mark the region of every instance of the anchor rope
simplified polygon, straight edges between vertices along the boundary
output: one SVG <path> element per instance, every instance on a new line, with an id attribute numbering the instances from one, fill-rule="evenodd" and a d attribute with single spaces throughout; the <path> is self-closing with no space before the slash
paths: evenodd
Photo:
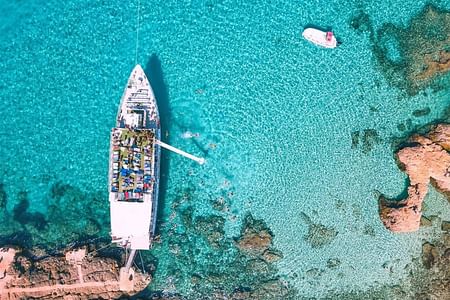
<path id="1" fill-rule="evenodd" d="M 140 20 L 140 0 L 138 0 L 137 11 L 137 16 L 136 37 L 136 41 L 135 58 L 135 65 L 137 64 L 138 56 L 139 38 Z"/>
<path id="2" fill-rule="evenodd" d="M 113 244 L 112 242 L 110 243 L 109 244 L 98 249 L 94 249 L 93 251 L 87 253 L 86 256 L 88 256 L 92 257 L 93 254 L 106 248 L 107 248 Z"/>
<path id="3" fill-rule="evenodd" d="M 143 260 L 141 254 L 141 252 L 139 252 L 139 255 L 141 262 L 142 271 L 145 275 L 145 272 L 146 274 L 144 265 Z"/>

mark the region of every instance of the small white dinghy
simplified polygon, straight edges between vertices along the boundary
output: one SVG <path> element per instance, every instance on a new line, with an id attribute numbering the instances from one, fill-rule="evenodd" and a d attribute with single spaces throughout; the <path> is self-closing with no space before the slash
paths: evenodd
<path id="1" fill-rule="evenodd" d="M 327 48 L 335 48 L 337 47 L 338 43 L 332 31 L 323 31 L 318 29 L 312 28 L 307 28 L 303 31 L 302 35 L 305 39 L 319 46 Z"/>

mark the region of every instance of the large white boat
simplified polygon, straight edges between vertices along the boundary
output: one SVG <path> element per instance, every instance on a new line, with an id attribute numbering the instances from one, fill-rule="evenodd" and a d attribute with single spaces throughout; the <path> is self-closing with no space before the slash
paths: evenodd
<path id="1" fill-rule="evenodd" d="M 323 31 L 318 29 L 312 28 L 307 28 L 303 31 L 302 35 L 305 39 L 319 46 L 327 48 L 335 48 L 339 45 L 332 31 Z"/>
<path id="2" fill-rule="evenodd" d="M 172 151 L 201 164 L 206 162 L 204 158 L 199 158 L 160 141 L 161 133 L 159 112 L 154 94 L 144 71 L 140 65 L 136 65 L 131 74 L 121 100 L 117 116 L 116 126 L 111 132 L 109 171 L 109 194 L 112 242 L 125 249 L 128 257 L 125 267 L 121 269 L 121 275 L 128 274 L 137 250 L 148 250 L 155 235 L 159 188 L 160 164 L 160 153 L 162 148 Z"/>
<path id="3" fill-rule="evenodd" d="M 130 76 L 122 97 L 117 116 L 116 127 L 111 130 L 109 177 L 109 196 L 111 219 L 111 230 L 112 242 L 127 249 L 138 250 L 146 250 L 150 248 L 156 225 L 159 183 L 160 147 L 157 142 L 161 135 L 159 114 L 155 97 L 149 82 L 141 66 L 136 65 Z"/>

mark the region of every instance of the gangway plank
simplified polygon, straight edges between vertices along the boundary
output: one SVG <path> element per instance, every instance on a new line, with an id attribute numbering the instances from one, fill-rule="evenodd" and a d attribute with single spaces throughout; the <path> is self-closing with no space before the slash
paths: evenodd
<path id="1" fill-rule="evenodd" d="M 157 144 L 166 149 L 176 153 L 190 159 L 195 161 L 201 165 L 202 165 L 207 161 L 203 158 L 200 158 L 190 154 L 186 152 L 167 144 L 159 140 L 155 140 L 155 144 Z"/>

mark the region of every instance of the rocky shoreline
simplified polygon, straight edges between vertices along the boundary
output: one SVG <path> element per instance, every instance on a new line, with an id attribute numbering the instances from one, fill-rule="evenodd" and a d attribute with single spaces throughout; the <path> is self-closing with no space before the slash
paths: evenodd
<path id="1" fill-rule="evenodd" d="M 450 124 L 440 124 L 435 126 L 426 135 L 413 135 L 396 154 L 396 157 L 400 168 L 405 171 L 409 178 L 409 185 L 407 189 L 407 197 L 399 200 L 388 199 L 382 195 L 379 198 L 379 207 L 380 217 L 385 227 L 394 232 L 409 232 L 418 230 L 420 226 L 422 214 L 422 203 L 428 191 L 428 185 L 431 183 L 437 190 L 446 195 L 450 202 L 450 162 Z"/>
<path id="2" fill-rule="evenodd" d="M 450 227 L 450 223 L 448 222 L 437 219 L 432 222 L 439 227 L 440 227 L 441 231 L 440 235 L 436 238 L 432 240 L 423 241 L 422 248 L 421 261 L 423 268 L 422 270 L 416 270 L 411 282 L 411 284 L 416 288 L 414 299 L 450 299 Z"/>
<path id="3" fill-rule="evenodd" d="M 410 282 L 412 289 L 413 299 L 450 299 L 450 221 L 441 219 L 437 216 L 422 216 L 422 206 L 430 184 L 432 185 L 450 201 L 450 124 L 443 123 L 430 127 L 428 133 L 412 135 L 400 148 L 395 155 L 399 166 L 408 176 L 409 180 L 406 197 L 399 200 L 389 199 L 381 195 L 379 199 L 379 211 L 381 220 L 386 228 L 396 233 L 417 231 L 420 226 L 429 227 L 434 227 L 435 235 L 423 240 L 421 256 L 416 260 L 414 266 L 410 271 Z M 405 290 L 400 291 L 406 296 Z"/>
<path id="4" fill-rule="evenodd" d="M 64 251 L 61 255 L 49 255 L 44 252 L 40 259 L 34 259 L 26 255 L 25 251 L 16 247 L 2 247 L 0 251 L 0 299 L 88 299 L 113 299 L 132 296 L 143 290 L 149 284 L 151 279 L 150 275 L 142 273 L 138 270 L 131 269 L 127 274 L 124 269 L 119 267 L 122 263 L 115 258 L 97 256 L 87 253 L 87 247 Z"/>

